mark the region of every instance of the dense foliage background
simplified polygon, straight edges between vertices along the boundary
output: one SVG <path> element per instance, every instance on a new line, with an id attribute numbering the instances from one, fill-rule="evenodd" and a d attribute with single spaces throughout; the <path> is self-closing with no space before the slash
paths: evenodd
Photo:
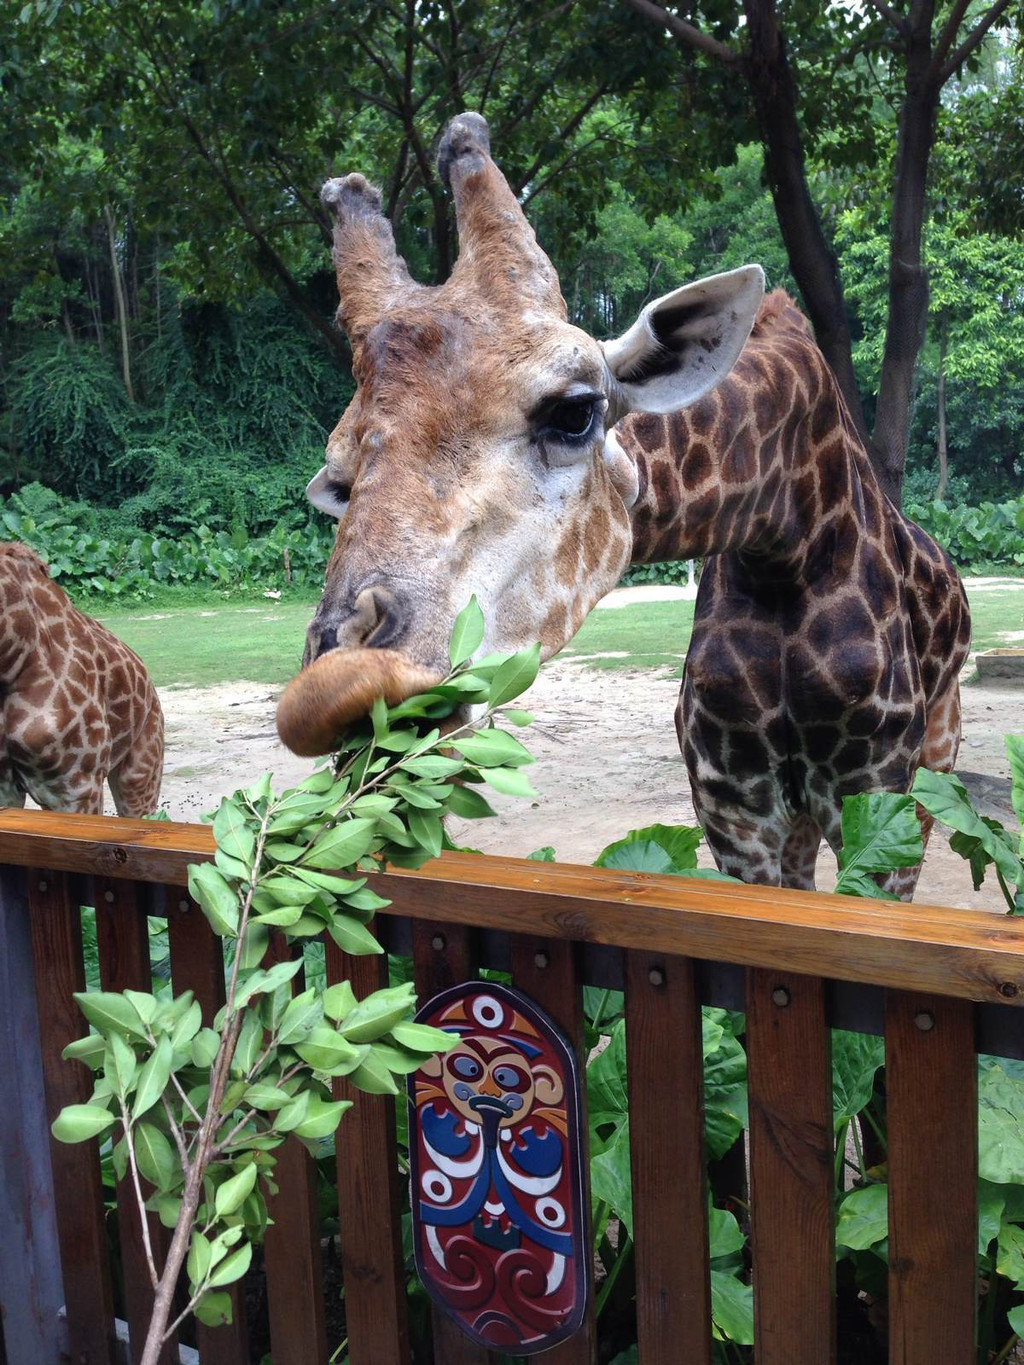
<path id="1" fill-rule="evenodd" d="M 285 548 L 297 583 L 316 581 L 330 532 L 300 495 L 352 387 L 344 339 L 334 330 L 328 224 L 316 196 L 325 175 L 360 167 L 382 182 L 401 246 L 420 278 L 443 278 L 455 251 L 446 199 L 433 169 L 433 147 L 446 119 L 460 107 L 482 107 L 492 123 L 495 149 L 559 270 L 572 318 L 601 337 L 625 328 L 643 302 L 679 281 L 756 259 L 772 284 L 794 290 L 748 102 L 724 68 L 681 51 L 624 3 L 501 6 L 492 0 L 416 4 L 249 0 L 151 0 L 146 6 L 37 0 L 0 6 L 0 112 L 6 132 L 0 179 L 0 490 L 5 530 L 42 545 L 64 575 L 101 591 L 131 591 L 145 580 L 260 584 L 285 573 Z M 940 533 L 960 518 L 951 546 L 963 563 L 1021 563 L 1024 540 L 1024 258 L 1018 237 L 1024 215 L 1008 129 L 1021 126 L 1019 34 L 1012 5 L 943 93 L 924 241 L 932 284 L 927 334 L 920 359 L 903 498 Z M 810 183 L 843 279 L 863 408 L 871 415 L 881 365 L 896 117 L 886 43 L 867 16 L 856 33 L 850 8 L 789 5 L 787 39 L 799 86 Z M 738 6 L 711 2 L 687 9 L 712 32 L 737 27 Z"/>

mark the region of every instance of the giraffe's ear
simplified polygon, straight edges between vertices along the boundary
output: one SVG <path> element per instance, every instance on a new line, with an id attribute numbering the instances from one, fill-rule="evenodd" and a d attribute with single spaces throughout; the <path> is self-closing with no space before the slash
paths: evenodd
<path id="1" fill-rule="evenodd" d="M 347 489 L 330 477 L 328 467 L 324 465 L 306 486 L 306 497 L 313 506 L 339 520 L 345 515 L 348 505 Z"/>
<path id="2" fill-rule="evenodd" d="M 631 410 L 664 413 L 688 406 L 716 385 L 732 368 L 751 331 L 764 291 L 764 275 L 760 266 L 749 265 L 684 286 L 647 305 L 629 330 L 617 340 L 603 343 L 604 357 L 617 388 L 611 399 L 616 421 Z"/>

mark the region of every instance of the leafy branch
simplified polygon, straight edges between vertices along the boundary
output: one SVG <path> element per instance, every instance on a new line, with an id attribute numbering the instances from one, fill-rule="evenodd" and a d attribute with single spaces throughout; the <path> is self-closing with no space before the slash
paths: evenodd
<path id="1" fill-rule="evenodd" d="M 213 818 L 214 860 L 188 868 L 189 890 L 224 943 L 229 957 L 225 1004 L 208 1027 L 192 994 L 86 992 L 75 997 L 94 1031 L 64 1051 L 98 1073 L 89 1103 L 65 1107 L 52 1126 L 56 1138 L 72 1143 L 119 1131 L 112 1156 L 118 1178 L 132 1177 L 155 1305 L 140 1365 L 155 1365 L 163 1344 L 191 1312 L 209 1326 L 231 1321 L 229 1286 L 245 1274 L 268 1222 L 266 1195 L 273 1192 L 274 1151 L 291 1133 L 310 1145 L 332 1134 L 351 1102 L 331 1099 L 331 1082 L 341 1076 L 366 1093 L 396 1095 L 400 1078 L 452 1044 L 449 1035 L 410 1021 L 416 998 L 411 984 L 381 989 L 358 1001 L 349 982 L 293 992 L 303 959 L 290 953 L 304 941 L 328 933 L 342 951 L 356 955 L 382 952 L 369 923 L 389 902 L 368 888 L 366 874 L 392 864 L 415 868 L 442 851 L 446 813 L 477 819 L 494 813 L 477 786 L 515 795 L 533 795 L 521 769 L 534 760 L 523 745 L 495 721 L 525 726 L 533 717 L 509 706 L 537 677 L 539 646 L 471 662 L 484 637 L 483 615 L 473 599 L 454 624 L 448 676 L 429 691 L 390 708 L 379 698 L 369 716 L 340 741 L 334 758 L 293 789 L 274 795 L 269 775 L 223 801 Z M 149 1233 L 149 1211 L 173 1232 L 164 1266 L 158 1268 Z M 190 1281 L 188 1303 L 172 1323 L 172 1300 L 183 1266 Z M 289 954 L 267 966 L 272 934 Z M 466 720 L 468 707 L 483 708 L 478 719 Z"/>

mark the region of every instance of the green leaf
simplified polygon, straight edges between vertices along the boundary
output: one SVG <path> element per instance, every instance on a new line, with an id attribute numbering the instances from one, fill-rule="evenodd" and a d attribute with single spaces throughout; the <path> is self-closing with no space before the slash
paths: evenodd
<path id="1" fill-rule="evenodd" d="M 217 1188 L 215 1196 L 215 1210 L 218 1218 L 225 1218 L 237 1211 L 252 1192 L 255 1187 L 259 1169 L 251 1162 Z"/>
<path id="2" fill-rule="evenodd" d="M 159 1190 L 166 1190 L 174 1179 L 177 1168 L 176 1157 L 166 1136 L 151 1124 L 142 1121 L 134 1128 L 134 1147 L 136 1159 L 140 1173 Z"/>
<path id="3" fill-rule="evenodd" d="M 456 785 L 444 803 L 451 814 L 464 819 L 477 819 L 493 816 L 497 814 L 482 795 L 468 786 Z"/>
<path id="4" fill-rule="evenodd" d="M 366 878 L 347 879 L 320 872 L 304 867 L 297 867 L 293 869 L 294 875 L 311 886 L 320 890 L 324 890 L 337 895 L 344 895 L 361 889 L 366 883 Z"/>
<path id="5" fill-rule="evenodd" d="M 496 708 L 516 698 L 528 689 L 536 678 L 540 664 L 540 644 L 535 644 L 513 654 L 506 662 L 499 666 L 491 680 L 488 703 L 491 708 Z"/>
<path id="6" fill-rule="evenodd" d="M 516 768 L 534 763 L 534 758 L 521 743 L 505 731 L 498 729 L 486 729 L 452 739 L 452 746 L 475 765 L 482 768 L 501 767 Z"/>
<path id="7" fill-rule="evenodd" d="M 292 960 L 279 962 L 267 969 L 257 969 L 241 982 L 236 993 L 236 1008 L 241 1008 L 253 997 L 259 994 L 269 994 L 291 981 L 303 967 L 302 957 Z"/>
<path id="8" fill-rule="evenodd" d="M 746 1056 L 741 1045 L 734 1037 L 727 1034 L 722 1037 L 719 1047 L 705 1057 L 704 1080 L 706 1141 L 709 1159 L 719 1159 L 730 1149 L 747 1123 Z"/>
<path id="9" fill-rule="evenodd" d="M 189 1046 L 201 1027 L 202 1023 L 202 1010 L 198 1001 L 193 999 L 174 1025 L 170 1034 L 172 1049 L 176 1052 Z M 191 997 L 191 992 L 185 993 Z"/>
<path id="10" fill-rule="evenodd" d="M 501 713 L 504 718 L 512 724 L 518 727 L 524 727 L 532 724 L 535 720 L 535 716 L 531 713 L 523 710 L 512 708 L 505 708 Z"/>
<path id="11" fill-rule="evenodd" d="M 52 1125 L 51 1130 L 57 1140 L 66 1143 L 76 1143 L 93 1137 L 106 1130 L 114 1121 L 114 1115 L 101 1106 L 90 1104 L 77 1104 L 64 1107 Z"/>
<path id="12" fill-rule="evenodd" d="M 71 1043 L 64 1048 L 61 1055 L 64 1059 L 81 1061 L 95 1070 L 102 1065 L 106 1049 L 106 1041 L 102 1034 L 92 1033 Z"/>
<path id="13" fill-rule="evenodd" d="M 366 1045 L 374 1059 L 383 1065 L 394 1074 L 408 1075 L 416 1071 L 423 1065 L 424 1059 L 422 1054 L 409 1051 L 401 1047 L 393 1046 L 386 1042 L 376 1042 L 371 1045 Z"/>
<path id="14" fill-rule="evenodd" d="M 311 1098 L 311 1092 L 307 1090 L 301 1090 L 291 1103 L 280 1110 L 274 1122 L 274 1129 L 280 1133 L 286 1133 L 291 1131 L 306 1118 Z"/>
<path id="15" fill-rule="evenodd" d="M 526 856 L 528 860 L 550 863 L 557 862 L 555 850 L 553 846 L 548 845 L 535 850 Z"/>
<path id="16" fill-rule="evenodd" d="M 464 765 L 461 760 L 444 757 L 440 755 L 428 754 L 406 760 L 402 763 L 402 773 L 408 773 L 434 780 L 451 777 L 462 771 Z M 404 796 L 404 789 L 400 792 Z"/>
<path id="17" fill-rule="evenodd" d="M 483 642 L 485 627 L 484 618 L 474 593 L 464 609 L 458 614 L 453 625 L 449 646 L 449 657 L 452 667 L 456 668 L 470 658 Z"/>
<path id="18" fill-rule="evenodd" d="M 383 1037 L 397 1025 L 404 1021 L 415 1005 L 415 991 L 411 982 L 396 987 L 381 989 L 367 997 L 349 1012 L 339 1027 L 339 1031 L 352 1043 L 372 1042 Z"/>
<path id="19" fill-rule="evenodd" d="M 220 1041 L 219 1035 L 211 1028 L 203 1028 L 192 1041 L 191 1048 L 191 1056 L 194 1065 L 204 1069 L 211 1066 L 217 1054 Z"/>
<path id="20" fill-rule="evenodd" d="M 249 1086 L 244 1093 L 244 1097 L 247 1103 L 253 1107 L 264 1111 L 271 1112 L 281 1109 L 292 1101 L 293 1097 L 285 1091 L 274 1085 L 266 1082 L 258 1082 Z"/>
<path id="21" fill-rule="evenodd" d="M 888 1238 L 888 1195 L 887 1186 L 883 1184 L 873 1184 L 848 1192 L 839 1207 L 836 1231 L 836 1243 L 855 1250 L 866 1250 L 877 1246 Z"/>
<path id="22" fill-rule="evenodd" d="M 365 1093 L 393 1095 L 398 1094 L 398 1088 L 389 1070 L 378 1060 L 373 1057 L 371 1053 L 360 1066 L 350 1073 L 349 1081 Z"/>
<path id="23" fill-rule="evenodd" d="M 190 1244 L 186 1267 L 190 1282 L 195 1286 L 200 1285 L 205 1279 L 209 1271 L 212 1261 L 212 1253 L 210 1241 L 202 1232 L 193 1231 Z"/>
<path id="24" fill-rule="evenodd" d="M 210 862 L 198 865 L 190 865 L 188 869 L 188 882 L 189 892 L 200 905 L 215 932 L 223 937 L 236 938 L 240 911 L 236 894 L 220 872 Z"/>
<path id="25" fill-rule="evenodd" d="M 335 1131 L 344 1112 L 352 1106 L 352 1101 L 327 1102 L 312 1096 L 307 1118 L 294 1129 L 296 1135 L 308 1141 L 327 1137 Z"/>
<path id="26" fill-rule="evenodd" d="M 213 1328 L 233 1323 L 231 1294 L 224 1292 L 206 1293 L 196 1306 L 194 1310 L 195 1317 L 206 1326 Z"/>
<path id="27" fill-rule="evenodd" d="M 595 865 L 606 868 L 646 872 L 646 873 L 671 875 L 677 870 L 669 854 L 659 844 L 645 839 L 644 841 L 624 841 L 603 851 Z"/>
<path id="28" fill-rule="evenodd" d="M 832 1032 L 833 1094 L 834 1125 L 837 1132 L 843 1123 L 854 1118 L 870 1101 L 873 1091 L 875 1073 L 884 1065 L 884 1045 L 882 1037 L 838 1030 Z"/>
<path id="29" fill-rule="evenodd" d="M 342 951 L 354 955 L 382 954 L 383 949 L 367 928 L 357 920 L 338 913 L 327 927 L 332 938 Z"/>
<path id="30" fill-rule="evenodd" d="M 1024 1082 L 1008 1075 L 1001 1064 L 982 1069 L 979 1076 L 979 1177 L 996 1184 L 1024 1185 Z"/>
<path id="31" fill-rule="evenodd" d="M 141 1068 L 132 1107 L 132 1116 L 137 1119 L 149 1110 L 160 1098 L 168 1084 L 173 1058 L 173 1051 L 169 1037 L 164 1036 L 160 1040 L 155 1051 Z"/>
<path id="32" fill-rule="evenodd" d="M 324 832 L 301 860 L 303 865 L 321 868 L 346 868 L 351 866 L 370 849 L 376 827 L 376 821 L 372 819 L 355 817 Z"/>
<path id="33" fill-rule="evenodd" d="M 354 1008 L 357 1003 L 351 984 L 347 979 L 328 988 L 323 994 L 322 999 L 325 1015 L 336 1021 L 340 1021 Z"/>
<path id="34" fill-rule="evenodd" d="M 839 856 L 840 871 L 836 885 L 836 893 L 864 894 L 865 874 L 887 872 L 900 867 L 913 866 L 923 858 L 923 843 L 913 797 L 891 792 L 862 793 L 844 798 L 842 816 L 842 849 Z M 879 888 L 872 882 L 868 894 L 878 896 Z"/>
<path id="35" fill-rule="evenodd" d="M 740 1251 L 745 1246 L 746 1238 L 735 1217 L 731 1212 L 711 1205 L 709 1209 L 709 1254 L 711 1260 Z"/>
<path id="36" fill-rule="evenodd" d="M 430 1055 L 451 1050 L 458 1042 L 457 1036 L 431 1026 L 408 1021 L 396 1024 L 391 1031 L 391 1036 L 399 1045 L 412 1051 Z"/>
<path id="37" fill-rule="evenodd" d="M 513 769 L 496 767 L 481 768 L 481 775 L 485 782 L 501 794 L 531 798 L 538 795 L 521 772 Z"/>
<path id="38" fill-rule="evenodd" d="M 104 1065 L 104 1073 L 113 1092 L 121 1099 L 127 1094 L 138 1069 L 138 1064 L 135 1052 L 121 1034 L 115 1032 L 110 1035 L 107 1055 Z"/>
<path id="39" fill-rule="evenodd" d="M 252 1243 L 245 1242 L 216 1266 L 209 1278 L 211 1288 L 219 1287 L 233 1282 L 243 1277 L 249 1269 L 252 1257 Z"/>
<path id="40" fill-rule="evenodd" d="M 976 838 L 1002 874 L 1011 885 L 1024 884 L 1024 867 L 1019 858 L 991 826 L 979 816 L 971 803 L 964 785 L 955 775 L 935 773 L 923 768 L 918 770 L 912 791 L 918 802 L 941 823 L 966 835 Z"/>
<path id="41" fill-rule="evenodd" d="M 628 1233 L 632 1236 L 633 1216 L 629 1142 L 629 1121 L 628 1117 L 616 1128 L 613 1138 L 602 1151 L 592 1156 L 590 1166 L 591 1190 L 594 1198 L 605 1201 L 624 1225 Z"/>
<path id="42" fill-rule="evenodd" d="M 290 1045 L 307 1037 L 323 1017 L 323 1006 L 314 988 L 311 987 L 293 998 L 289 1003 L 282 1018 L 278 1033 L 278 1042 L 283 1045 Z"/>
<path id="43" fill-rule="evenodd" d="M 247 925 L 245 934 L 238 948 L 240 970 L 245 970 L 257 967 L 265 955 L 269 941 L 269 929 L 262 924 L 250 921 Z"/>
<path id="44" fill-rule="evenodd" d="M 434 814 L 415 809 L 409 811 L 408 820 L 409 830 L 422 848 L 434 858 L 440 855 L 442 843 L 442 821 Z"/>
<path id="45" fill-rule="evenodd" d="M 78 992 L 73 995 L 86 1019 L 104 1035 L 114 1032 L 126 1033 L 143 1040 L 147 1038 L 145 1026 L 135 1006 L 119 993 L 101 992 Z"/>
<path id="46" fill-rule="evenodd" d="M 234 799 L 224 797 L 213 821 L 213 834 L 219 848 L 229 857 L 238 860 L 248 868 L 251 866 L 255 851 L 255 834 L 248 826 L 242 809 Z"/>
<path id="47" fill-rule="evenodd" d="M 598 856 L 595 865 L 628 868 L 634 865 L 626 861 L 608 859 L 633 844 L 651 843 L 661 848 L 667 856 L 671 868 L 680 871 L 697 868 L 696 851 L 703 837 L 702 831 L 697 827 L 656 824 L 631 831 L 624 838 L 609 845 Z M 635 870 L 671 870 L 667 868 L 658 869 L 639 867 Z"/>
<path id="48" fill-rule="evenodd" d="M 727 1339 L 742 1345 L 752 1345 L 754 1341 L 753 1328 L 753 1288 L 735 1277 L 713 1268 L 710 1272 L 713 1330 L 717 1339 Z"/>
<path id="49" fill-rule="evenodd" d="M 314 1069 L 342 1076 L 365 1060 L 363 1051 L 328 1025 L 319 1025 L 312 1029 L 304 1040 L 293 1045 L 296 1053 Z"/>

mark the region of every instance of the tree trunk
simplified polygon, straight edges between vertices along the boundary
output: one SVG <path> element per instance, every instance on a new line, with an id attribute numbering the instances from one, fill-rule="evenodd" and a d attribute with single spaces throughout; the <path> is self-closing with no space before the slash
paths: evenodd
<path id="1" fill-rule="evenodd" d="M 837 260 L 827 242 L 807 184 L 806 165 L 797 109 L 797 94 L 773 0 L 744 0 L 749 43 L 743 67 L 753 95 L 756 115 L 764 151 L 766 173 L 791 272 L 798 285 L 815 332 L 816 341 L 835 374 L 858 431 L 870 451 L 871 446 L 853 366 L 850 334 Z"/>
<path id="2" fill-rule="evenodd" d="M 889 271 L 889 306 L 873 438 L 876 454 L 875 463 L 884 491 L 899 506 L 907 445 L 917 359 L 924 341 L 928 307 L 928 279 L 921 255 L 928 165 L 934 139 L 941 84 L 932 73 L 931 29 L 934 11 L 934 0 L 924 0 L 914 6 L 905 29 L 905 95 L 899 118 L 896 167 L 893 192 Z"/>
<path id="3" fill-rule="evenodd" d="M 946 414 L 946 382 L 945 367 L 947 344 L 947 316 L 944 308 L 941 316 L 937 405 L 938 429 L 937 433 L 938 479 L 934 495 L 936 500 L 944 500 L 948 479 L 948 460 Z"/>
<path id="4" fill-rule="evenodd" d="M 115 223 L 112 207 L 108 204 L 104 209 L 104 215 L 106 220 L 111 269 L 117 317 L 120 331 L 122 368 L 125 387 L 128 398 L 134 404 L 135 396 L 132 382 L 127 313 L 123 279 L 118 259 Z"/>

